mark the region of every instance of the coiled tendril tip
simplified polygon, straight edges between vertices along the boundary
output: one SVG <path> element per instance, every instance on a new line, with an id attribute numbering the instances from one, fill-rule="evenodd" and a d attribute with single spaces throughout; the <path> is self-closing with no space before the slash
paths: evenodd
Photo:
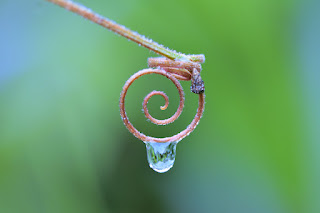
<path id="1" fill-rule="evenodd" d="M 166 125 L 175 121 L 181 114 L 183 110 L 184 104 L 184 92 L 179 80 L 192 80 L 194 84 L 194 78 L 201 78 L 200 74 L 201 68 L 197 63 L 191 62 L 178 62 L 163 58 L 149 58 L 148 62 L 150 67 L 157 67 L 154 69 L 150 68 L 139 71 L 130 77 L 125 84 L 121 93 L 120 98 L 120 113 L 123 121 L 128 130 L 136 137 L 145 142 L 170 142 L 179 141 L 190 134 L 195 128 L 198 124 L 203 113 L 205 101 L 204 100 L 205 97 L 204 92 L 204 85 L 203 88 L 203 92 L 196 93 L 199 95 L 198 107 L 197 112 L 193 120 L 186 129 L 175 135 L 170 137 L 160 138 L 151 137 L 144 134 L 140 132 L 133 126 L 129 120 L 125 111 L 125 98 L 128 90 L 132 83 L 139 78 L 144 75 L 151 74 L 158 74 L 166 77 L 171 80 L 178 90 L 180 100 L 178 108 L 176 112 L 170 118 L 162 120 L 157 119 L 151 116 L 148 110 L 147 105 L 150 98 L 155 95 L 161 95 L 165 100 L 165 105 L 160 107 L 161 111 L 167 109 L 169 102 L 168 96 L 164 92 L 160 91 L 153 91 L 146 95 L 143 101 L 143 111 L 147 119 L 153 123 L 159 125 Z"/>

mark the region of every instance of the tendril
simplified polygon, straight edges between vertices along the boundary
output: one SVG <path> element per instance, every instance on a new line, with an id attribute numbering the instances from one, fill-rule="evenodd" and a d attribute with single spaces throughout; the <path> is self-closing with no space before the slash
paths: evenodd
<path id="1" fill-rule="evenodd" d="M 160 91 L 153 91 L 148 94 L 144 99 L 143 106 L 143 110 L 146 117 L 148 119 L 153 123 L 159 125 L 166 125 L 173 122 L 179 117 L 182 112 L 184 105 L 184 98 L 183 89 L 181 88 L 179 88 L 179 86 L 181 87 L 180 83 L 178 82 L 179 84 L 176 85 L 178 89 L 180 98 L 180 101 L 179 106 L 177 110 L 174 115 L 167 119 L 161 120 L 153 118 L 149 113 L 147 106 L 147 104 L 150 98 L 155 95 L 159 95 L 163 97 L 165 100 L 165 105 L 160 107 L 161 110 L 165 110 L 168 106 L 169 105 L 169 101 L 168 97 L 164 92 Z"/>
<path id="2" fill-rule="evenodd" d="M 199 95 L 198 107 L 197 112 L 192 122 L 188 125 L 186 129 L 177 134 L 170 137 L 159 138 L 148 136 L 140 132 L 132 125 L 127 116 L 125 109 L 125 99 L 128 90 L 132 83 L 139 78 L 144 75 L 151 74 L 158 74 L 166 77 L 171 80 L 178 90 L 180 99 L 180 103 L 178 108 L 174 115 L 167 119 L 161 120 L 156 119 L 151 116 L 148 111 L 147 104 L 150 98 L 155 95 L 161 95 L 165 100 L 165 105 L 160 107 L 163 111 L 167 108 L 169 104 L 169 100 L 167 95 L 163 92 L 159 91 L 153 91 L 148 94 L 144 99 L 143 104 L 143 110 L 145 115 L 149 120 L 155 124 L 160 125 L 165 125 L 173 122 L 179 117 L 183 110 L 184 104 L 184 94 L 183 89 L 180 83 L 174 76 L 174 75 L 162 69 L 146 69 L 139 71 L 130 77 L 125 84 L 121 93 L 120 98 L 120 113 L 123 121 L 128 130 L 136 137 L 145 142 L 171 142 L 175 141 L 177 142 L 181 140 L 188 135 L 195 129 L 199 122 L 204 110 L 204 106 L 205 102 L 204 100 L 205 96 L 204 93 L 197 94 Z"/>
<path id="3" fill-rule="evenodd" d="M 148 142 L 168 142 L 179 141 L 188 135 L 194 130 L 203 114 L 205 101 L 204 100 L 205 97 L 204 92 L 205 90 L 204 83 L 200 75 L 201 69 L 201 63 L 204 63 L 206 57 L 202 54 L 198 55 L 186 55 L 167 48 L 121 25 L 109 19 L 105 18 L 89 9 L 70 0 L 47 0 L 81 16 L 110 30 L 122 36 L 163 56 L 159 58 L 149 58 L 148 63 L 149 67 L 154 68 L 142 70 L 134 74 L 125 84 L 121 93 L 120 100 L 120 112 L 123 122 L 131 133 L 143 141 Z M 148 111 L 147 104 L 150 98 L 155 95 L 161 95 L 165 100 L 165 105 L 160 107 L 163 111 L 167 108 L 169 104 L 168 96 L 163 92 L 157 91 L 153 91 L 146 96 L 143 103 L 143 108 L 146 118 L 150 119 L 151 122 L 158 125 L 165 125 L 174 122 L 179 117 L 182 112 L 184 104 L 184 95 L 183 90 L 178 80 L 189 81 L 191 80 L 191 92 L 199 95 L 199 100 L 197 112 L 193 120 L 185 130 L 173 136 L 164 138 L 158 138 L 147 136 L 137 130 L 130 122 L 125 111 L 125 98 L 129 87 L 135 80 L 144 75 L 153 73 L 163 75 L 172 81 L 178 89 L 180 98 L 180 104 L 175 114 L 168 119 L 160 120 L 153 118 Z"/>

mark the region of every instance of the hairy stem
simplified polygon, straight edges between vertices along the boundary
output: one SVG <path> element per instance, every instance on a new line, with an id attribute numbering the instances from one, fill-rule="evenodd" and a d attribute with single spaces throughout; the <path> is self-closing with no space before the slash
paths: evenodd
<path id="1" fill-rule="evenodd" d="M 83 17 L 108 29 L 141 45 L 155 52 L 156 53 L 166 57 L 173 60 L 177 60 L 189 62 L 200 62 L 200 63 L 204 62 L 204 55 L 186 55 L 167 48 L 149 39 L 144 36 L 139 34 L 136 32 L 132 31 L 125 27 L 111 20 L 104 17 L 81 5 L 70 0 L 46 0 L 58 5 Z"/>

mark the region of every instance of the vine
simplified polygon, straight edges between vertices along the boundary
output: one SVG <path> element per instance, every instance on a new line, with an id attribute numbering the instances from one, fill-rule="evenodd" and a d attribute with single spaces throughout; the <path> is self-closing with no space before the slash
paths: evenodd
<path id="1" fill-rule="evenodd" d="M 165 57 L 149 58 L 148 61 L 149 68 L 139 71 L 131 76 L 126 82 L 120 95 L 120 114 L 125 125 L 130 132 L 136 137 L 145 142 L 156 142 L 160 143 L 165 142 L 178 142 L 191 133 L 197 126 L 203 114 L 205 102 L 204 87 L 204 83 L 201 77 L 200 73 L 202 69 L 201 65 L 205 60 L 204 55 L 186 55 L 167 48 L 125 27 L 109 19 L 105 18 L 89 9 L 79 4 L 69 0 L 47 0 L 77 14 L 106 28 L 138 44 L 147 48 Z M 183 110 L 184 104 L 184 92 L 179 80 L 186 81 L 191 81 L 191 92 L 199 95 L 198 107 L 197 112 L 192 122 L 188 125 L 186 129 L 175 135 L 170 137 L 158 138 L 147 136 L 140 132 L 130 123 L 125 110 L 125 100 L 127 92 L 133 82 L 142 76 L 149 74 L 158 74 L 166 77 L 171 80 L 178 90 L 180 99 L 180 103 L 178 108 L 174 115 L 167 119 L 161 120 L 156 119 L 151 116 L 148 111 L 147 104 L 150 98 L 155 95 L 161 95 L 165 100 L 165 105 L 160 107 L 163 111 L 168 107 L 169 103 L 168 97 L 164 92 L 158 91 L 154 91 L 150 93 L 144 98 L 143 105 L 143 110 L 146 117 L 155 124 L 160 125 L 165 125 L 173 122 L 179 117 Z"/>

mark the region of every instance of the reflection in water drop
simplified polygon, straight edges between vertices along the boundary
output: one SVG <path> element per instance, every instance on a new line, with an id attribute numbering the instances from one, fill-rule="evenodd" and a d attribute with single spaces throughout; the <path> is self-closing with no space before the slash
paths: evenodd
<path id="1" fill-rule="evenodd" d="M 173 165 L 175 160 L 176 152 L 176 148 L 177 142 L 158 143 L 156 142 L 145 142 L 146 144 L 147 153 L 147 157 L 149 164 L 150 167 L 157 172 L 162 173 L 167 172 Z"/>

